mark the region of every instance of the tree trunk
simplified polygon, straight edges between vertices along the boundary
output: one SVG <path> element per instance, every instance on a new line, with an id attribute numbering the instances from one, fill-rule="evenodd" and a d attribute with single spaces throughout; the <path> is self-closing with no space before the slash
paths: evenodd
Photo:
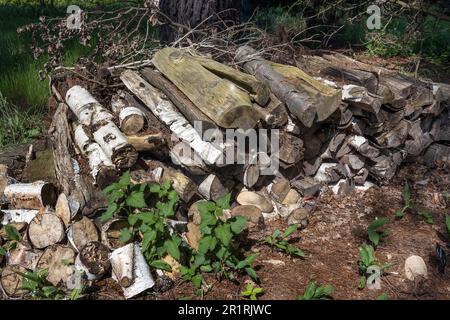
<path id="1" fill-rule="evenodd" d="M 170 43 L 174 41 L 184 33 L 202 23 L 206 26 L 218 20 L 217 17 L 211 17 L 211 15 L 217 14 L 226 24 L 235 23 L 239 21 L 240 6 L 241 0 L 160 0 L 159 6 L 162 13 L 170 19 L 171 21 L 161 27 L 160 36 L 161 43 Z M 171 22 L 188 27 L 186 28 L 179 28 L 169 23 Z"/>

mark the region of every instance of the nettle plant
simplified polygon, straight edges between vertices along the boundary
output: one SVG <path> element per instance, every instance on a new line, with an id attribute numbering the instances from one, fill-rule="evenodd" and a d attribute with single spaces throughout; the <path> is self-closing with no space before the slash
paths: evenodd
<path id="1" fill-rule="evenodd" d="M 293 245 L 288 242 L 288 238 L 299 228 L 298 224 L 294 224 L 290 226 L 283 232 L 278 229 L 274 231 L 272 235 L 265 238 L 263 242 L 285 253 L 294 257 L 303 257 L 305 256 L 303 251 L 297 247 Z"/>
<path id="2" fill-rule="evenodd" d="M 237 216 L 225 220 L 223 211 L 230 208 L 230 193 L 214 202 L 212 201 L 206 201 L 199 203 L 198 208 L 200 212 L 201 219 L 200 228 L 201 238 L 199 242 L 198 250 L 193 250 L 188 266 L 182 266 L 180 269 L 183 279 L 192 281 L 200 289 L 203 279 L 199 272 L 208 273 L 215 273 L 219 279 L 224 278 L 234 281 L 237 273 L 245 273 L 255 280 L 259 279 L 252 265 L 257 256 L 255 253 L 241 260 L 243 253 L 236 239 L 246 228 L 247 222 L 246 217 Z"/>
<path id="3" fill-rule="evenodd" d="M 110 219 L 115 215 L 124 215 L 128 217 L 128 221 L 131 227 L 122 229 L 119 240 L 124 244 L 138 237 L 141 238 L 142 251 L 149 265 L 156 268 L 171 271 L 170 265 L 161 260 L 168 254 L 178 261 L 182 258 L 180 248 L 183 248 L 184 244 L 180 236 L 173 232 L 168 225 L 167 220 L 174 216 L 176 206 L 179 200 L 177 193 L 172 188 L 170 182 L 166 181 L 161 186 L 158 184 L 139 184 L 133 185 L 131 181 L 130 173 L 128 172 L 123 175 L 119 181 L 106 188 L 103 193 L 108 196 L 109 205 L 107 210 L 102 216 L 103 221 Z"/>
<path id="4" fill-rule="evenodd" d="M 402 193 L 403 199 L 404 204 L 402 209 L 397 211 L 395 214 L 395 218 L 401 219 L 405 217 L 408 212 L 414 213 L 414 212 L 418 214 L 425 222 L 429 224 L 433 224 L 434 223 L 433 218 L 433 216 L 427 211 L 423 209 L 417 208 L 414 200 L 412 197 L 412 191 L 410 186 L 406 180 L 405 184 L 404 189 Z"/>
<path id="5" fill-rule="evenodd" d="M 5 229 L 7 241 L 5 245 L 4 246 L 0 246 L 0 256 L 4 256 L 6 255 L 8 251 L 15 249 L 18 243 L 21 239 L 21 236 L 18 230 L 12 225 L 5 225 L 4 227 Z"/>

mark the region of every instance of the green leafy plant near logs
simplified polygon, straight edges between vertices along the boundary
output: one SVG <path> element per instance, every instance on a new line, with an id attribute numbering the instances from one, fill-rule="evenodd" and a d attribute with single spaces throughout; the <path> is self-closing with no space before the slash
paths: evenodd
<path id="1" fill-rule="evenodd" d="M 412 198 L 412 194 L 411 189 L 408 183 L 409 182 L 405 182 L 403 193 L 402 193 L 404 204 L 403 208 L 395 213 L 395 217 L 399 219 L 401 219 L 405 217 L 408 212 L 416 212 L 425 222 L 429 224 L 433 224 L 433 218 L 431 214 L 425 210 L 424 209 L 416 208 L 416 206 L 415 202 Z"/>
<path id="2" fill-rule="evenodd" d="M 198 204 L 201 218 L 200 229 L 201 238 L 199 242 L 198 250 L 193 250 L 188 266 L 182 266 L 180 270 L 183 279 L 192 281 L 199 289 L 203 281 L 200 272 L 208 273 L 213 272 L 219 278 L 226 278 L 230 280 L 236 280 L 236 273 L 245 273 L 255 280 L 259 279 L 252 265 L 257 256 L 255 253 L 241 260 L 243 253 L 237 242 L 235 241 L 237 236 L 242 233 L 246 226 L 247 222 L 245 217 L 238 216 L 227 219 L 223 217 L 223 210 L 229 209 L 230 205 L 230 193 L 214 202 L 212 201 L 205 201 Z"/>
<path id="3" fill-rule="evenodd" d="M 243 290 L 240 294 L 244 297 L 250 298 L 250 300 L 257 300 L 257 296 L 263 293 L 263 289 L 258 287 L 255 287 L 253 283 L 248 283 L 244 292 Z"/>
<path id="4" fill-rule="evenodd" d="M 0 246 L 0 256 L 4 256 L 6 255 L 8 251 L 15 249 L 18 243 L 21 239 L 20 233 L 19 232 L 14 226 L 10 225 L 5 225 L 4 228 L 5 228 L 7 241 L 5 245 L 4 246 Z"/>
<path id="5" fill-rule="evenodd" d="M 307 287 L 303 295 L 297 297 L 297 300 L 316 300 L 329 299 L 333 293 L 335 288 L 331 285 L 326 285 L 320 286 L 315 282 L 310 282 Z"/>
<path id="6" fill-rule="evenodd" d="M 104 194 L 108 195 L 109 205 L 107 210 L 102 217 L 104 221 L 110 219 L 115 215 L 120 214 L 128 216 L 128 221 L 131 227 L 122 229 L 120 235 L 119 239 L 122 243 L 126 243 L 140 236 L 142 241 L 142 251 L 149 265 L 156 268 L 171 271 L 170 265 L 161 260 L 168 254 L 178 261 L 181 261 L 181 255 L 182 239 L 175 233 L 170 230 L 167 220 L 174 216 L 175 212 L 175 207 L 179 199 L 178 195 L 172 188 L 168 181 L 164 182 L 162 186 L 158 184 L 139 184 L 133 185 L 131 181 L 130 173 L 126 172 L 118 182 L 113 184 L 104 190 Z"/>
<path id="7" fill-rule="evenodd" d="M 30 295 L 32 299 L 39 300 L 61 300 L 65 298 L 65 293 L 61 290 L 50 284 L 46 279 L 48 275 L 48 269 L 41 269 L 43 270 L 28 271 L 24 272 L 14 271 L 22 277 L 22 285 L 21 289 L 25 291 Z"/>
<path id="8" fill-rule="evenodd" d="M 380 230 L 383 226 L 389 222 L 389 218 L 377 218 L 369 225 L 368 230 L 368 234 L 369 240 L 375 245 L 373 246 L 377 246 L 381 240 L 389 235 L 389 231 L 385 230 Z"/>
<path id="9" fill-rule="evenodd" d="M 264 242 L 269 245 L 276 248 L 281 251 L 289 255 L 296 257 L 304 257 L 304 252 L 300 249 L 293 245 L 288 242 L 288 238 L 298 229 L 298 224 L 294 224 L 290 226 L 283 232 L 278 229 L 274 231 L 272 235 L 264 239 Z"/>
<path id="10" fill-rule="evenodd" d="M 358 288 L 361 289 L 365 288 L 368 278 L 368 271 L 371 266 L 377 266 L 380 270 L 381 276 L 382 272 L 391 266 L 388 264 L 381 265 L 377 260 L 375 256 L 375 252 L 373 246 L 364 244 L 359 249 L 359 257 L 360 255 L 359 264 L 360 279 L 359 281 Z"/>
<path id="11" fill-rule="evenodd" d="M 180 273 L 184 280 L 192 281 L 197 288 L 201 288 L 204 283 L 201 273 L 215 273 L 218 278 L 226 278 L 234 281 L 237 273 L 244 272 L 256 280 L 257 276 L 252 266 L 257 255 L 251 255 L 241 260 L 243 253 L 236 240 L 237 236 L 243 232 L 247 223 L 246 218 L 239 216 L 225 220 L 223 216 L 223 210 L 230 208 L 230 195 L 226 195 L 215 202 L 209 201 L 202 201 L 198 206 L 201 217 L 200 231 L 201 237 L 198 250 L 189 247 L 185 241 L 170 227 L 169 220 L 174 216 L 179 197 L 167 180 L 162 185 L 156 184 L 132 184 L 130 173 L 125 173 L 119 181 L 106 188 L 103 193 L 108 196 L 109 205 L 102 217 L 103 222 L 117 215 L 127 216 L 130 227 L 122 229 L 120 235 L 120 242 L 125 243 L 140 238 L 143 253 L 149 265 L 155 268 L 172 272 L 171 266 L 163 260 L 168 254 L 180 263 Z"/>

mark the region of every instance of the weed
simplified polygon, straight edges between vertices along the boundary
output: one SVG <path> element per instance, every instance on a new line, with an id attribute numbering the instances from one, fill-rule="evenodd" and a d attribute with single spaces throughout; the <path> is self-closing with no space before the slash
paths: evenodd
<path id="1" fill-rule="evenodd" d="M 285 253 L 292 256 L 297 257 L 304 257 L 304 253 L 302 250 L 291 244 L 287 241 L 288 237 L 294 233 L 298 228 L 298 224 L 294 224 L 290 226 L 283 232 L 279 230 L 275 230 L 272 235 L 264 239 L 264 242 L 269 245 L 276 248 Z"/>
<path id="2" fill-rule="evenodd" d="M 378 296 L 376 300 L 389 300 L 390 298 L 388 294 L 384 293 L 382 294 L 379 296 Z"/>
<path id="3" fill-rule="evenodd" d="M 395 213 L 396 218 L 402 219 L 406 214 L 408 211 L 413 209 L 415 205 L 414 202 L 411 197 L 411 189 L 408 183 L 409 182 L 405 182 L 403 193 L 402 192 L 404 204 L 403 208 Z"/>
<path id="4" fill-rule="evenodd" d="M 314 281 L 309 283 L 303 295 L 298 297 L 297 296 L 297 300 L 317 300 L 326 299 L 330 298 L 334 291 L 334 287 L 332 285 L 328 285 L 318 286 Z"/>
<path id="5" fill-rule="evenodd" d="M 363 244 L 359 249 L 359 253 L 360 257 L 359 262 L 359 266 L 360 278 L 358 288 L 361 289 L 365 288 L 367 281 L 367 277 L 368 269 L 373 266 L 379 267 L 381 273 L 386 269 L 391 266 L 388 264 L 382 265 L 376 260 L 374 249 L 371 245 L 367 245 Z"/>
<path id="6" fill-rule="evenodd" d="M 252 266 L 257 255 L 253 254 L 241 260 L 242 253 L 238 244 L 233 240 L 245 229 L 247 222 L 246 218 L 239 216 L 230 218 L 224 221 L 223 216 L 223 210 L 229 209 L 230 205 L 230 193 L 214 202 L 212 201 L 206 201 L 199 203 L 198 207 L 201 217 L 200 229 L 201 237 L 199 244 L 198 250 L 194 251 L 189 262 L 189 266 L 182 266 L 180 270 L 182 275 L 183 279 L 192 281 L 199 289 L 203 280 L 198 271 L 208 273 L 213 272 L 220 278 L 226 278 L 230 280 L 236 280 L 236 273 L 244 272 L 257 281 L 257 275 Z"/>
<path id="7" fill-rule="evenodd" d="M 22 285 L 21 289 L 25 290 L 31 297 L 32 299 L 41 300 L 61 300 L 65 298 L 65 293 L 49 283 L 46 279 L 48 275 L 48 269 L 44 269 L 40 270 L 32 271 L 27 271 L 24 273 L 16 271 L 16 273 L 22 276 Z"/>
<path id="8" fill-rule="evenodd" d="M 253 283 L 248 283 L 246 287 L 246 290 L 241 292 L 241 295 L 244 297 L 250 298 L 250 300 L 257 300 L 257 296 L 263 293 L 263 289 L 259 287 L 255 287 Z"/>
<path id="9" fill-rule="evenodd" d="M 10 225 L 6 225 L 4 226 L 6 233 L 6 237 L 7 243 L 3 246 L 4 247 L 0 246 L 0 256 L 4 256 L 8 253 L 7 252 L 16 248 L 18 243 L 21 239 L 20 233 L 19 232 L 14 226 Z"/>
<path id="10" fill-rule="evenodd" d="M 377 218 L 369 225 L 368 230 L 368 234 L 369 240 L 375 245 L 373 246 L 377 246 L 382 239 L 389 235 L 389 232 L 386 230 L 380 230 L 385 224 L 389 222 L 389 218 Z"/>

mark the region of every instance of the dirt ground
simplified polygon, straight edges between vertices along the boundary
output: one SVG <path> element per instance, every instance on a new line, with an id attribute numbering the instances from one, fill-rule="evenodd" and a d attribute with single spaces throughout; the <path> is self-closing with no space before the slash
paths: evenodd
<path id="1" fill-rule="evenodd" d="M 450 173 L 437 169 L 431 171 L 413 164 L 402 168 L 395 179 L 387 186 L 376 187 L 364 192 L 357 192 L 352 195 L 344 197 L 335 195 L 330 191 L 323 192 L 317 200 L 317 208 L 310 218 L 308 226 L 294 235 L 292 242 L 303 250 L 307 256 L 303 259 L 293 259 L 258 242 L 278 228 L 283 229 L 288 226 L 279 220 L 268 223 L 264 229 L 250 233 L 247 242 L 248 250 L 260 253 L 255 264 L 260 281 L 259 286 L 265 290 L 259 300 L 291 300 L 303 293 L 308 283 L 313 280 L 321 284 L 332 284 L 335 288 L 333 299 L 375 299 L 383 293 L 387 293 L 391 299 L 450 299 L 450 271 L 447 267 L 445 274 L 439 273 L 435 256 L 435 247 L 437 242 L 445 246 L 445 242 L 450 243 L 446 232 L 444 214 L 448 209 L 442 194 L 449 190 Z M 391 234 L 377 247 L 376 256 L 379 261 L 393 264 L 382 276 L 381 290 L 357 289 L 359 277 L 358 271 L 359 246 L 367 240 L 367 227 L 375 217 L 388 217 L 391 221 L 386 225 Z M 419 207 L 427 210 L 433 215 L 434 225 L 427 224 L 418 215 L 408 214 L 403 220 L 396 220 L 393 215 L 402 205 L 402 193 L 405 177 L 413 183 L 413 197 Z M 204 299 L 243 299 L 240 293 L 244 287 L 245 277 L 241 279 L 241 286 L 225 280 L 220 282 L 211 277 L 207 280 L 214 286 Z M 425 260 L 428 270 L 428 278 L 412 282 L 406 279 L 404 271 L 404 260 L 411 255 L 419 255 Z M 149 294 L 138 299 L 180 299 L 190 297 L 198 300 L 194 295 L 194 288 L 191 284 L 179 282 L 172 289 L 162 294 Z M 121 299 L 120 289 L 111 279 L 98 283 L 99 290 L 91 295 L 92 299 Z"/>

